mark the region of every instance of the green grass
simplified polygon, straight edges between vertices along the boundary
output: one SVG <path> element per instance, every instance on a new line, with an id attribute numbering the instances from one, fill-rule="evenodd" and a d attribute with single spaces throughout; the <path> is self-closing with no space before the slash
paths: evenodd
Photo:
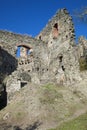
<path id="1" fill-rule="evenodd" d="M 56 100 L 61 99 L 63 99 L 63 95 L 59 92 L 58 91 L 58 87 L 53 84 L 48 84 L 44 86 L 43 87 L 42 95 L 43 95 L 40 99 L 40 100 L 42 103 L 43 104 L 54 104 Z"/>
<path id="2" fill-rule="evenodd" d="M 60 125 L 60 126 L 54 129 L 49 129 L 52 130 L 87 130 L 87 113 L 85 114 L 84 114 L 75 119 L 71 121 L 69 121 Z"/>
<path id="3" fill-rule="evenodd" d="M 47 84 L 43 86 L 41 86 L 45 89 L 51 90 L 56 89 L 56 86 L 54 84 L 50 83 Z"/>

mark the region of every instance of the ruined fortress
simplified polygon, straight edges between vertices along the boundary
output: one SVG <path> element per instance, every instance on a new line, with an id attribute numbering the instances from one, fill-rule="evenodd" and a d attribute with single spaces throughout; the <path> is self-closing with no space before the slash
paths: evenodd
<path id="1" fill-rule="evenodd" d="M 37 85 L 44 84 L 49 82 L 53 82 L 60 85 L 65 85 L 70 86 L 75 83 L 79 82 L 85 78 L 86 78 L 86 71 L 81 71 L 85 69 L 87 69 L 86 65 L 87 49 L 87 41 L 84 37 L 80 37 L 78 43 L 79 44 L 76 44 L 75 39 L 75 33 L 72 18 L 69 14 L 69 12 L 65 9 L 60 9 L 53 17 L 48 23 L 45 28 L 41 31 L 39 35 L 34 38 L 31 37 L 27 35 L 13 34 L 15 33 L 4 31 L 0 31 L 0 86 L 1 92 L 4 91 L 9 94 L 10 92 L 14 92 L 25 86 L 28 83 L 39 84 Z"/>

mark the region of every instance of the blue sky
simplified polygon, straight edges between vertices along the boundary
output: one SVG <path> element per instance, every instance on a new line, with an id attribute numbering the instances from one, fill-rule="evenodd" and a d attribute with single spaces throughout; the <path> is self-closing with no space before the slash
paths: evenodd
<path id="1" fill-rule="evenodd" d="M 24 34 L 28 34 L 33 36 L 33 37 L 37 35 L 43 29 L 47 23 L 52 17 L 56 12 L 59 9 L 63 8 L 67 8 L 71 15 L 73 14 L 73 10 L 76 9 L 80 9 L 82 7 L 87 6 L 87 0 L 53 0 L 0 0 L 0 30 L 6 30 L 11 31 L 17 33 Z M 77 37 L 81 35 L 84 35 L 87 39 L 87 23 L 80 23 L 75 20 L 74 19 L 75 23 L 75 28 Z"/>

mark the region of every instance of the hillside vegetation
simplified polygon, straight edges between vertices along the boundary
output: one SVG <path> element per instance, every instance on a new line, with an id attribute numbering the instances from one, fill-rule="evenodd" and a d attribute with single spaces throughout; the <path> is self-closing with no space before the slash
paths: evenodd
<path id="1" fill-rule="evenodd" d="M 52 130 L 87 130 L 87 113 L 86 113 L 82 115 L 77 118 L 72 120 L 73 121 L 69 121 L 60 125 L 60 126 L 54 129 L 49 129 Z"/>
<path id="2" fill-rule="evenodd" d="M 86 106 L 87 104 L 87 92 L 86 87 L 84 81 L 78 84 L 79 87 L 74 86 L 70 87 L 65 87 L 56 85 L 51 83 L 51 84 L 44 85 L 40 86 L 29 84 L 24 88 L 14 94 L 9 105 L 4 109 L 0 111 L 0 124 L 1 130 L 9 130 L 15 127 L 16 126 L 22 129 L 23 130 L 27 130 L 27 128 L 34 128 L 31 130 L 45 130 L 53 128 L 55 128 L 65 121 L 71 120 L 86 112 L 87 108 Z"/>

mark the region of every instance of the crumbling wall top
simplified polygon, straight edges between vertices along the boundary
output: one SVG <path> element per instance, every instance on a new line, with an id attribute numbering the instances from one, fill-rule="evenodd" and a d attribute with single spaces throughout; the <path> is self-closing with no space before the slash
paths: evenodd
<path id="1" fill-rule="evenodd" d="M 73 41 L 75 40 L 75 36 L 74 25 L 72 19 L 72 18 L 67 10 L 68 9 L 63 8 L 65 9 L 61 9 L 57 11 L 57 13 L 53 16 L 51 20 L 49 20 L 47 25 L 46 26 L 40 33 L 36 38 L 46 42 L 47 44 L 51 38 L 52 40 L 52 36 L 53 36 L 54 39 L 54 36 L 52 34 L 52 33 L 56 36 L 57 40 L 61 39 L 61 42 L 65 42 L 67 40 Z M 54 34 L 53 32 L 55 26 L 56 28 L 56 30 L 54 32 Z M 54 25 L 58 25 L 56 26 Z M 58 34 L 57 32 L 58 30 Z"/>

